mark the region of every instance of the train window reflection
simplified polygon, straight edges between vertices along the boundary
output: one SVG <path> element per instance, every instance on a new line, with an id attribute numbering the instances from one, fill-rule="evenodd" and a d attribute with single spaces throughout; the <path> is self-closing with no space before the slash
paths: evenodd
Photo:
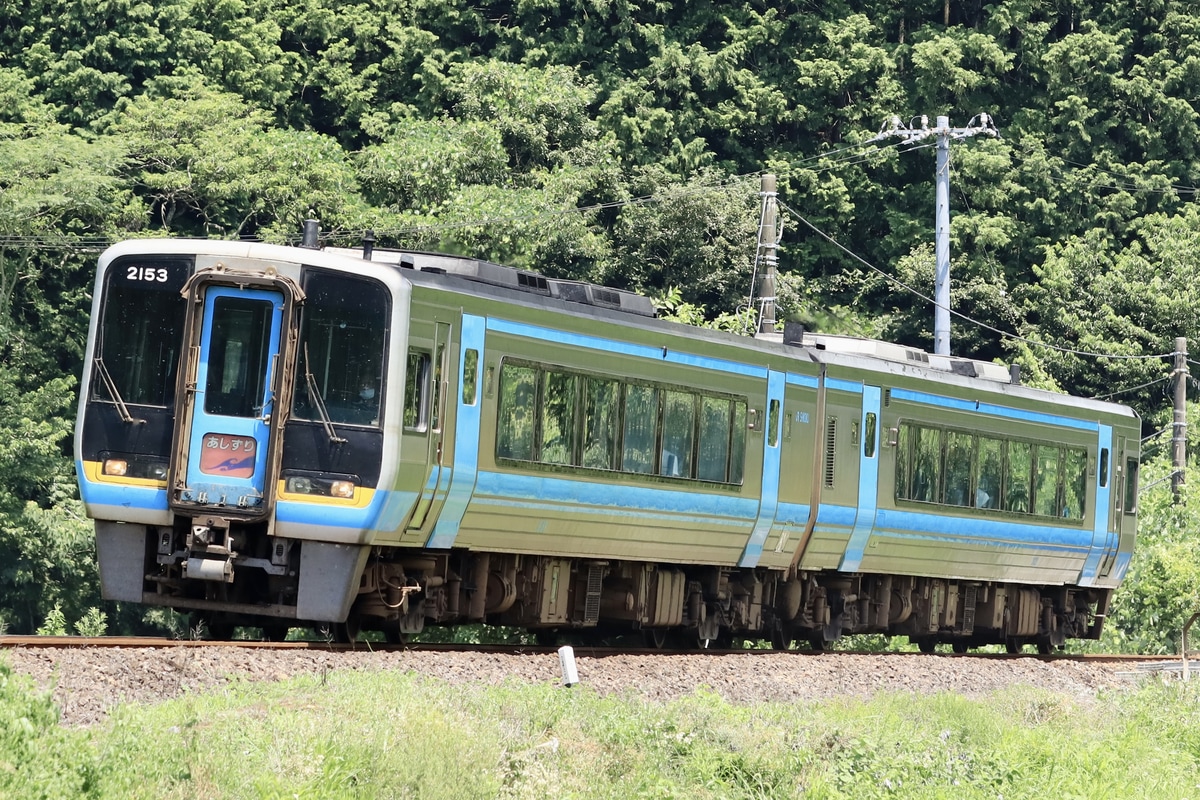
<path id="1" fill-rule="evenodd" d="M 430 354 L 413 350 L 409 352 L 406 370 L 406 383 L 403 414 L 405 427 L 409 429 L 422 430 L 426 429 L 429 419 L 430 381 Z"/>
<path id="2" fill-rule="evenodd" d="M 980 435 L 973 432 L 902 423 L 898 428 L 896 438 L 895 495 L 897 499 L 1077 520 L 1083 520 L 1087 513 L 1088 453 L 1084 448 L 1062 448 Z"/>
<path id="3" fill-rule="evenodd" d="M 616 381 L 589 378 L 586 382 L 586 391 L 584 419 L 582 467 L 611 470 L 616 468 L 619 409 L 619 387 Z"/>
<path id="4" fill-rule="evenodd" d="M 539 460 L 544 463 L 561 464 L 572 464 L 574 453 L 574 432 L 576 381 L 574 376 L 551 372 L 543 373 L 544 385 L 540 407 L 542 411 L 541 430 L 542 434 L 541 451 Z"/>
<path id="5" fill-rule="evenodd" d="M 305 300 L 301 322 L 299 375 L 310 374 L 334 424 L 380 425 L 384 393 L 383 375 L 389 306 L 388 293 L 382 285 L 373 280 L 349 277 L 310 269 L 305 272 Z M 301 419 L 320 419 L 316 401 L 309 397 L 310 387 L 306 378 L 296 382 L 292 416 Z"/>
<path id="6" fill-rule="evenodd" d="M 188 265 L 181 262 L 140 262 L 115 265 L 108 273 L 99 340 L 96 350 L 123 401 L 130 404 L 160 406 L 172 405 L 187 301 L 179 293 L 188 275 Z M 98 377 L 92 390 L 94 399 L 114 401 Z"/>
<path id="7" fill-rule="evenodd" d="M 658 391 L 652 387 L 640 385 L 631 385 L 626 387 L 624 410 L 624 440 L 622 467 L 623 471 L 639 473 L 652 473 L 654 464 L 653 457 L 658 415 Z"/>
<path id="8" fill-rule="evenodd" d="M 209 414 L 252 418 L 260 415 L 265 395 L 273 310 L 272 303 L 268 301 L 226 296 L 216 298 L 213 303 L 212 326 L 204 407 Z"/>
<path id="9" fill-rule="evenodd" d="M 748 408 L 743 400 L 713 396 L 678 387 L 659 387 L 548 369 L 542 366 L 505 360 L 499 368 L 496 416 L 496 458 L 599 470 L 611 470 L 684 479 L 740 484 L 743 476 Z"/>

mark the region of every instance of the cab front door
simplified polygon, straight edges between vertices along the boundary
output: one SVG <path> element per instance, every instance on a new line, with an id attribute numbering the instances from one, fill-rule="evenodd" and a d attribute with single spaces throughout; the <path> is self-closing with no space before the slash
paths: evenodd
<path id="1" fill-rule="evenodd" d="M 181 390 L 183 396 L 176 406 L 179 415 L 173 461 L 172 504 L 175 509 L 194 516 L 204 514 L 248 520 L 266 517 L 272 507 L 278 467 L 278 433 L 283 428 L 279 412 L 287 408 L 292 370 L 280 376 L 281 364 L 289 363 L 289 348 L 293 301 L 303 297 L 290 281 L 276 277 L 235 285 L 205 282 L 198 274 L 185 290 L 193 302 L 193 312 L 188 322 L 188 348 Z"/>

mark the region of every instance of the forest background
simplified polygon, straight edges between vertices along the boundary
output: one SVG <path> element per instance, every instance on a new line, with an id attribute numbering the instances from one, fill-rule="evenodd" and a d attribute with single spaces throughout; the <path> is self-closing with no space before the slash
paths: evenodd
<path id="1" fill-rule="evenodd" d="M 1175 502 L 1170 491 L 1171 356 L 1176 336 L 1200 342 L 1200 207 L 1195 202 L 1200 161 L 1200 2 L 1051 0 L 728 3 L 521 0 L 517 2 L 268 0 L 0 0 L 0 628 L 12 632 L 148 632 L 176 624 L 165 616 L 100 601 L 91 531 L 77 498 L 70 447 L 95 260 L 105 245 L 129 237 L 164 236 L 294 240 L 310 214 L 321 220 L 325 242 L 353 246 L 370 229 L 384 245 L 449 251 L 650 294 L 675 318 L 729 326 L 745 307 L 755 266 L 761 172 L 776 174 L 784 222 L 779 316 L 821 331 L 878 337 L 932 350 L 934 149 L 877 136 L 897 116 L 905 126 L 946 114 L 960 128 L 989 114 L 1000 136 L 965 139 L 952 147 L 953 354 L 1020 364 L 1027 384 L 1130 403 L 1146 420 L 1139 551 L 1106 628 L 1105 649 L 1174 651 L 1182 624 L 1200 602 L 1199 528 L 1190 482 Z M 1190 404 L 1189 453 L 1200 437 Z"/>

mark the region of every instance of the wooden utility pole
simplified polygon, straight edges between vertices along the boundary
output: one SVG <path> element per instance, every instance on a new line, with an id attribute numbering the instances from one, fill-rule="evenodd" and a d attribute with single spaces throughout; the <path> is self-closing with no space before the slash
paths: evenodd
<path id="1" fill-rule="evenodd" d="M 1178 504 L 1181 487 L 1184 482 L 1184 473 L 1186 462 L 1186 386 L 1189 374 L 1187 367 L 1187 337 L 1177 337 L 1175 341 L 1174 380 L 1174 415 L 1172 437 L 1173 462 L 1172 487 L 1174 501 Z"/>

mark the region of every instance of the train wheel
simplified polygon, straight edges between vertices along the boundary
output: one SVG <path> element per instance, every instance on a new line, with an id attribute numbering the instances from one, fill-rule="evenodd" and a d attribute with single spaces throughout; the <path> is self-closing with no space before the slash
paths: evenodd
<path id="1" fill-rule="evenodd" d="M 264 641 L 271 642 L 280 642 L 285 641 L 290 630 L 287 625 L 264 625 L 262 628 L 262 637 Z"/>
<path id="2" fill-rule="evenodd" d="M 671 633 L 669 629 L 665 628 L 644 628 L 642 631 L 644 640 L 647 647 L 659 650 L 667 649 L 671 639 Z"/>
<path id="3" fill-rule="evenodd" d="M 795 641 L 795 636 L 793 632 L 789 631 L 778 630 L 772 633 L 771 641 L 772 649 L 781 651 L 793 649 Z"/>
<path id="4" fill-rule="evenodd" d="M 823 631 L 819 631 L 810 635 L 808 639 L 810 649 L 814 652 L 825 652 L 828 648 L 828 643 L 825 638 Z"/>
<path id="5" fill-rule="evenodd" d="M 1005 639 L 1006 652 L 1010 654 L 1018 654 L 1023 651 L 1024 643 L 1022 639 L 1010 636 Z"/>
<path id="6" fill-rule="evenodd" d="M 930 654 L 936 652 L 937 641 L 936 638 L 927 636 L 923 637 L 919 637 L 916 642 L 921 653 Z"/>
<path id="7" fill-rule="evenodd" d="M 1036 643 L 1037 652 L 1041 655 L 1047 655 L 1053 653 L 1055 649 L 1049 636 L 1038 636 L 1035 643 Z"/>
<path id="8" fill-rule="evenodd" d="M 968 640 L 962 639 L 956 639 L 952 641 L 952 651 L 957 654 L 964 654 L 970 651 Z"/>

